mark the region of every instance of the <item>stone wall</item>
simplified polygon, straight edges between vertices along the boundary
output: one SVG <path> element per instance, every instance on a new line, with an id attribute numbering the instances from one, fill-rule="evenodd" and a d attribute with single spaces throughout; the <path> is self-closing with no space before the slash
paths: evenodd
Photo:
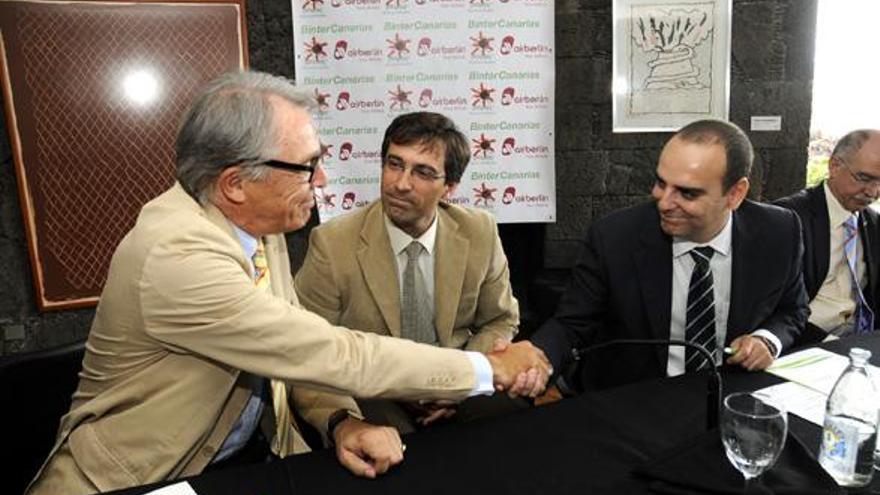
<path id="1" fill-rule="evenodd" d="M 556 0 L 557 89 L 556 128 L 558 212 L 556 224 L 503 225 L 500 229 L 510 261 L 514 288 L 525 310 L 529 308 L 528 285 L 543 268 L 564 269 L 572 265 L 582 236 L 593 217 L 645 200 L 650 190 L 656 158 L 668 134 L 612 134 L 610 93 L 612 40 L 611 0 Z M 731 120 L 747 129 L 750 115 L 782 115 L 784 132 L 751 134 L 757 150 L 752 197 L 769 200 L 799 189 L 804 182 L 810 115 L 816 9 L 816 0 L 734 0 L 732 37 Z M 0 326 L 0 355 L 55 346 L 85 337 L 94 312 L 90 309 L 41 313 L 37 312 L 8 135 L 4 123 L 0 132 L 0 232 Z M 253 68 L 293 77 L 292 31 L 289 2 L 285 0 L 248 0 L 247 5 L 250 64 Z M 289 236 L 294 266 L 298 266 L 306 246 L 305 232 Z"/>

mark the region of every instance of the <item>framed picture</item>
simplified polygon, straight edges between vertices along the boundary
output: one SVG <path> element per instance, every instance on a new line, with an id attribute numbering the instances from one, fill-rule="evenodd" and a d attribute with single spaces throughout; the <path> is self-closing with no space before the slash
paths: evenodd
<path id="1" fill-rule="evenodd" d="M 729 102 L 731 0 L 614 0 L 613 8 L 613 132 L 652 132 L 675 131 L 693 121 L 706 118 L 727 119 Z"/>
<path id="2" fill-rule="evenodd" d="M 244 0 L 180 1 L 173 0 L 124 2 L 29 0 L 25 1 L 0 1 L 0 81 L 33 275 L 36 298 L 40 311 L 94 306 L 102 290 L 114 250 L 135 221 L 141 206 L 174 183 L 174 140 L 180 116 L 199 87 L 219 74 L 247 66 Z"/>

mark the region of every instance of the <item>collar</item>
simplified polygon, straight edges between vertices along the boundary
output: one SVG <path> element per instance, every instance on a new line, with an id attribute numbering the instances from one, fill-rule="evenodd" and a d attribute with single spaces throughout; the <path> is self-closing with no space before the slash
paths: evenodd
<path id="1" fill-rule="evenodd" d="M 259 240 L 237 226 L 229 222 L 241 245 L 248 260 L 253 258 L 258 246 Z"/>
<path id="2" fill-rule="evenodd" d="M 716 236 L 706 243 L 698 243 L 674 237 L 672 246 L 673 258 L 677 258 L 688 253 L 693 249 L 697 247 L 708 246 L 712 247 L 716 253 L 726 256 L 730 254 L 732 243 L 732 212 L 730 212 L 723 228 Z"/>
<path id="3" fill-rule="evenodd" d="M 413 238 L 408 234 L 393 224 L 389 218 L 383 212 L 383 217 L 386 228 L 389 235 L 390 244 L 395 255 L 399 254 L 404 251 L 409 244 L 415 240 L 422 244 L 425 249 L 429 254 L 433 254 L 436 239 L 438 220 L 439 210 L 428 229 L 418 238 Z"/>
<path id="4" fill-rule="evenodd" d="M 826 180 L 823 185 L 826 201 L 829 219 L 829 223 L 832 228 L 836 228 L 842 226 L 851 216 L 855 216 L 858 221 L 858 212 L 853 213 L 842 207 L 839 202 L 830 189 Z"/>

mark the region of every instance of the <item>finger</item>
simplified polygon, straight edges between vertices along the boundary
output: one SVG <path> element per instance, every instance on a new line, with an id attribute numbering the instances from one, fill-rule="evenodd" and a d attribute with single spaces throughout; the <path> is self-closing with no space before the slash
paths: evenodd
<path id="1" fill-rule="evenodd" d="M 527 377 L 525 372 L 520 372 L 516 377 L 514 381 L 507 391 L 509 397 L 515 398 L 523 394 Z"/>
<path id="2" fill-rule="evenodd" d="M 531 396 L 532 398 L 536 398 L 544 393 L 549 376 L 543 373 L 539 373 L 535 388 L 533 390 Z"/>
<path id="3" fill-rule="evenodd" d="M 524 387 L 525 395 L 533 396 L 534 391 L 536 384 L 538 380 L 538 370 L 535 368 L 530 368 L 526 373 L 526 383 Z"/>
<path id="4" fill-rule="evenodd" d="M 417 422 L 423 426 L 427 426 L 436 421 L 444 417 L 444 409 L 438 409 L 427 415 L 421 417 L 417 419 Z"/>
<path id="5" fill-rule="evenodd" d="M 346 448 L 341 447 L 337 449 L 337 457 L 340 463 L 347 468 L 351 472 L 356 475 L 368 478 L 375 478 L 376 474 L 375 469 L 368 463 Z"/>

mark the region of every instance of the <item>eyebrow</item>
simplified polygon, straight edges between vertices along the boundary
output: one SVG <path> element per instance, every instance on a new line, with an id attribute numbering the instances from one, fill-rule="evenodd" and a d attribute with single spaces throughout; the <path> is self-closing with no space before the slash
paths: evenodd
<path id="1" fill-rule="evenodd" d="M 431 170 L 436 173 L 442 173 L 442 171 L 439 171 L 429 164 L 418 162 L 416 163 L 412 164 L 412 168 L 421 167 L 427 168 Z M 404 163 L 404 160 L 400 156 L 392 154 L 388 154 L 386 160 L 392 160 L 397 162 Z"/>
<path id="2" fill-rule="evenodd" d="M 706 193 L 706 190 L 701 188 L 687 187 L 680 186 L 676 185 L 672 185 L 675 189 L 683 193 L 688 193 L 694 195 L 701 195 Z M 655 181 L 665 183 L 663 184 L 668 184 L 668 182 L 655 172 Z"/>

